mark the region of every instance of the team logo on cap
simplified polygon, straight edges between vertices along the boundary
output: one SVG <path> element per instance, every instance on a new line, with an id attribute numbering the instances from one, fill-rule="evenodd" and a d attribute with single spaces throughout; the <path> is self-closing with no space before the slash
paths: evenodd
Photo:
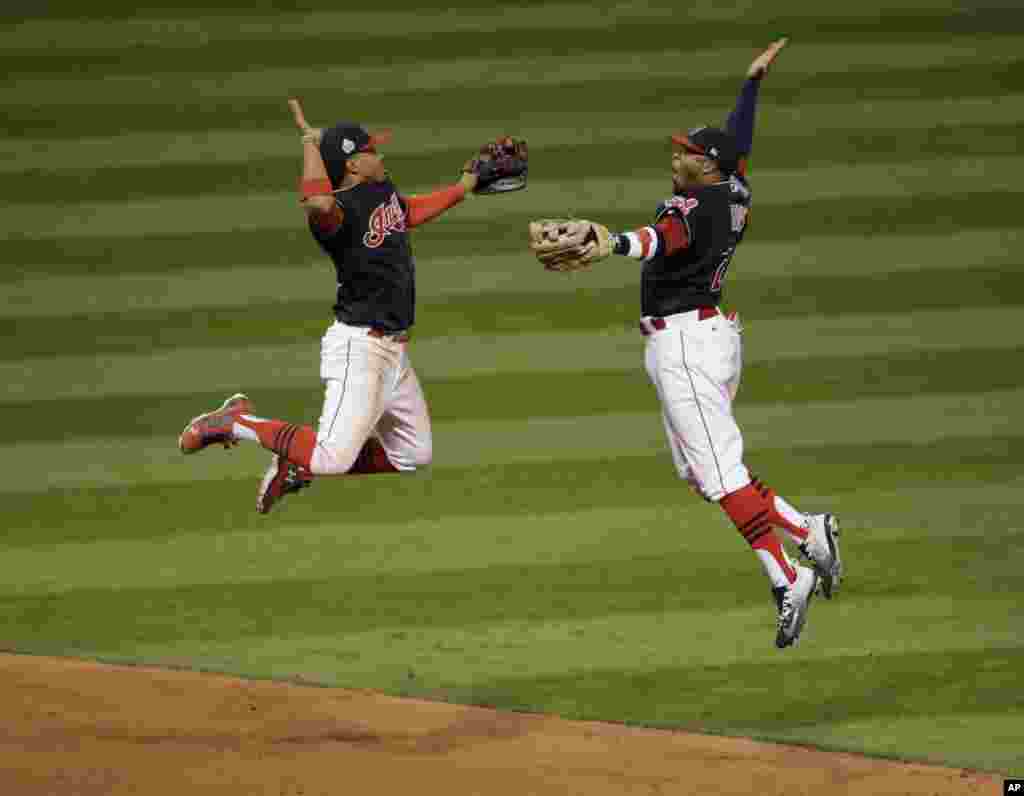
<path id="1" fill-rule="evenodd" d="M 352 140 L 345 138 L 342 142 L 341 147 L 343 151 L 346 155 L 351 154 L 355 149 L 355 144 Z"/>
<path id="2" fill-rule="evenodd" d="M 712 146 L 708 150 L 708 154 L 713 158 L 719 158 L 719 152 L 717 147 Z"/>

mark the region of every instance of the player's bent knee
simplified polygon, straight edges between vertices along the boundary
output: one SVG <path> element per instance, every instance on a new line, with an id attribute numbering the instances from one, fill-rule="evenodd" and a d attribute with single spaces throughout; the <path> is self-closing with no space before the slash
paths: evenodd
<path id="1" fill-rule="evenodd" d="M 311 458 L 310 469 L 313 474 L 326 476 L 337 475 L 342 475 L 349 472 L 356 460 L 360 449 L 351 445 L 333 445 L 328 441 L 323 441 L 317 445 Z"/>
<path id="2" fill-rule="evenodd" d="M 399 470 L 410 471 L 428 467 L 432 462 L 433 457 L 431 440 L 418 440 L 415 444 L 405 447 L 400 451 L 389 455 L 393 463 Z"/>

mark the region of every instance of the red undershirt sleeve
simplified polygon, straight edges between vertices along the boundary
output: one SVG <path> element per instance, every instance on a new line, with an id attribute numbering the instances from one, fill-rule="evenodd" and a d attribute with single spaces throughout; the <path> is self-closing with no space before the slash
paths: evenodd
<path id="1" fill-rule="evenodd" d="M 665 247 L 664 252 L 665 256 L 670 256 L 688 247 L 690 242 L 688 229 L 685 221 L 674 215 L 668 215 L 656 224 L 655 228 L 659 234 Z"/>
<path id="2" fill-rule="evenodd" d="M 402 200 L 407 209 L 407 226 L 412 228 L 427 222 L 437 217 L 450 208 L 462 201 L 466 193 L 465 188 L 460 182 L 427 194 L 403 197 Z"/>

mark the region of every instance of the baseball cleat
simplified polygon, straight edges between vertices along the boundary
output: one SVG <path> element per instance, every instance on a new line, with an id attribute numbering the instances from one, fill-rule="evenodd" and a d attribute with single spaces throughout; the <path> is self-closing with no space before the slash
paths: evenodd
<path id="1" fill-rule="evenodd" d="M 271 463 L 265 473 L 261 482 L 257 498 L 257 511 L 261 514 L 268 514 L 275 504 L 285 496 L 309 486 L 312 481 L 312 476 L 306 471 L 277 454 L 273 454 Z"/>
<path id="2" fill-rule="evenodd" d="M 186 454 L 195 453 L 212 444 L 221 443 L 227 449 L 238 442 L 233 435 L 233 426 L 239 415 L 252 413 L 253 407 L 246 395 L 238 393 L 229 398 L 216 410 L 193 418 L 180 435 L 179 440 L 179 449 Z"/>
<path id="3" fill-rule="evenodd" d="M 840 534 L 838 521 L 834 515 L 825 514 L 809 516 L 808 537 L 798 548 L 803 555 L 814 567 L 821 579 L 821 590 L 826 599 L 831 599 L 834 593 L 838 592 L 843 570 L 837 538 Z"/>
<path id="4" fill-rule="evenodd" d="M 805 625 L 808 608 L 818 585 L 818 574 L 813 570 L 799 565 L 796 569 L 797 579 L 788 587 L 781 587 L 772 590 L 778 607 L 778 625 L 775 646 L 780 649 L 796 644 Z"/>

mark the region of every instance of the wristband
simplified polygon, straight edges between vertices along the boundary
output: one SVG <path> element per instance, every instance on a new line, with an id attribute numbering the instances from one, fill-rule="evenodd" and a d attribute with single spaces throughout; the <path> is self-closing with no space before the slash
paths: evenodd
<path id="1" fill-rule="evenodd" d="M 329 178 L 322 178 L 320 179 L 306 179 L 300 180 L 300 192 L 304 200 L 319 195 L 330 195 L 333 191 Z"/>

